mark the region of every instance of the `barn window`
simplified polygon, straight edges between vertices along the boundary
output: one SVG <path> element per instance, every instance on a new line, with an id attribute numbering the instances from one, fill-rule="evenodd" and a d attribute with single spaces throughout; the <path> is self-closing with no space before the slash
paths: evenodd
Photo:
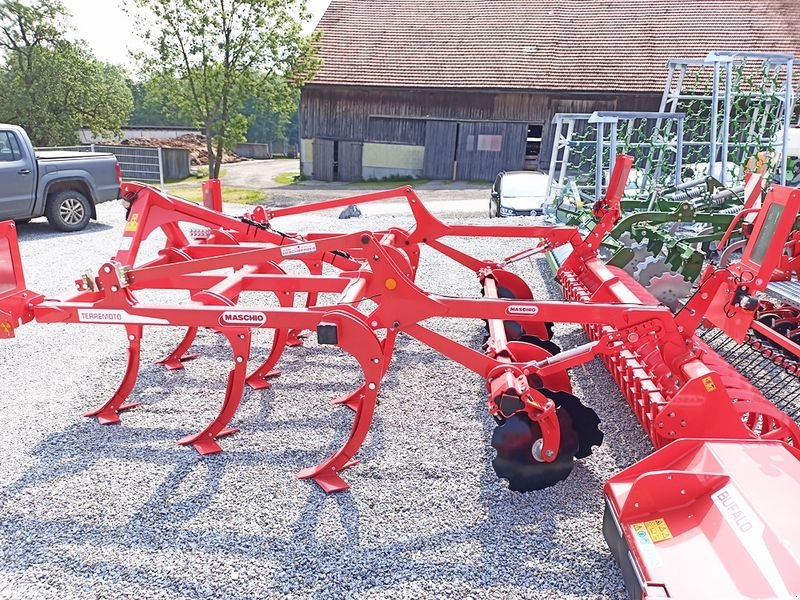
<path id="1" fill-rule="evenodd" d="M 479 135 L 477 146 L 478 151 L 500 152 L 502 148 L 502 135 Z"/>

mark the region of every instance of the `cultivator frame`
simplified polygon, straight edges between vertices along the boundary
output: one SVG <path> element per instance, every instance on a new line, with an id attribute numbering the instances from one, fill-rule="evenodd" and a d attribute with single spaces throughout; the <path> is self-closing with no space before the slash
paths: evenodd
<path id="1" fill-rule="evenodd" d="M 130 208 L 119 252 L 93 278 L 87 275 L 77 282 L 79 293 L 66 301 L 47 300 L 25 289 L 13 223 L 2 226 L 14 277 L 4 276 L 0 307 L 6 314 L 3 331 L 10 336 L 19 322 L 123 324 L 128 338 L 128 368 L 112 399 L 88 413 L 104 424 L 119 421 L 119 413 L 137 405 L 128 401 L 140 367 L 140 345 L 145 325 L 186 327 L 185 339 L 162 361 L 168 369 L 181 368 L 199 327 L 219 332 L 233 349 L 234 362 L 218 416 L 201 431 L 178 440 L 205 454 L 221 451 L 218 439 L 237 430 L 229 426 L 246 384 L 258 389 L 268 386 L 285 347 L 301 343 L 300 331 L 316 330 L 319 343 L 335 345 L 352 355 L 363 371 L 363 384 L 338 401 L 357 412 L 349 438 L 331 457 L 297 476 L 313 479 L 328 492 L 347 488 L 338 473 L 349 465 L 368 432 L 382 378 L 389 367 L 397 334 L 405 333 L 487 379 L 489 412 L 499 424 L 494 444 L 500 455 L 514 427 L 537 444 L 533 463 L 509 471 L 494 463 L 515 490 L 537 489 L 565 478 L 575 457 L 587 456 L 602 439 L 595 414 L 572 396 L 567 369 L 601 356 L 656 447 L 682 437 L 767 438 L 798 444 L 800 429 L 692 335 L 703 316 L 742 336 L 753 314 L 735 304 L 720 318 L 718 297 L 731 294 L 732 278 L 755 280 L 776 266 L 780 252 L 766 252 L 758 263 L 744 259 L 736 268 L 709 273 L 689 305 L 675 317 L 620 271 L 597 259 L 599 244 L 620 219 L 620 203 L 633 159 L 619 157 L 608 195 L 594 206 L 599 223 L 584 239 L 575 227 L 446 225 L 432 216 L 410 187 L 283 209 L 258 208 L 241 218 L 231 218 L 177 199 L 142 184 L 125 184 L 123 191 Z M 272 224 L 278 217 L 400 197 L 406 200 L 416 221 L 413 230 L 303 235 L 280 232 Z M 485 298 L 454 298 L 424 292 L 414 282 L 423 243 L 476 273 Z M 526 283 L 506 268 L 513 262 L 562 247 L 570 252 L 557 273 L 567 301 L 535 301 Z M 477 260 L 441 241 L 447 237 L 509 237 L 541 240 L 536 245 L 500 261 Z M 433 317 L 486 320 L 489 334 L 484 354 L 445 337 L 421 323 Z M 551 324 L 556 321 L 581 324 L 593 341 L 564 353 L 549 340 Z M 276 330 L 271 351 L 261 365 L 248 374 L 252 331 L 264 328 Z M 135 293 L 148 289 L 183 291 L 192 301 L 185 305 L 162 305 L 139 302 Z M 167 240 L 156 259 L 136 265 L 142 242 L 158 229 Z M 240 295 L 253 291 L 275 293 L 278 306 L 240 306 Z M 798 203 L 797 194 L 773 192 L 767 205 Z M 290 260 L 303 262 L 309 275 L 288 274 L 281 265 Z M 179 224 L 201 227 L 190 241 Z M 335 303 L 319 304 L 320 294 L 339 294 Z M 367 298 L 376 307 L 363 312 L 356 307 Z M 295 307 L 297 294 L 306 295 L 305 306 Z M 323 264 L 340 272 L 323 276 Z M 750 294 L 764 289 L 749 283 Z"/>
<path id="2" fill-rule="evenodd" d="M 742 258 L 719 268 L 707 268 L 692 299 L 675 315 L 621 269 L 598 259 L 598 249 L 621 218 L 621 203 L 632 158 L 619 156 L 606 196 L 592 206 L 597 225 L 584 237 L 575 226 L 482 226 L 445 224 L 430 214 L 410 187 L 281 209 L 257 208 L 240 218 L 229 217 L 133 182 L 122 186 L 129 215 L 116 257 L 76 281 L 78 293 L 64 301 L 47 299 L 26 288 L 14 223 L 0 223 L 0 337 L 12 337 L 19 325 L 35 320 L 44 323 L 90 323 L 124 326 L 128 341 L 127 367 L 120 386 L 108 401 L 86 414 L 105 424 L 119 421 L 120 413 L 138 405 L 129 401 L 140 368 L 140 348 L 145 326 L 185 327 L 183 340 L 161 361 L 167 369 L 182 369 L 199 327 L 217 331 L 232 348 L 233 363 L 218 416 L 198 432 L 178 440 L 204 454 L 222 451 L 218 440 L 238 430 L 230 426 L 246 385 L 259 389 L 269 386 L 285 348 L 303 343 L 303 331 L 314 330 L 319 344 L 336 346 L 352 356 L 363 373 L 357 389 L 334 401 L 355 411 L 351 432 L 340 448 L 318 464 L 297 472 L 297 478 L 314 480 L 326 493 L 348 489 L 339 472 L 356 463 L 356 455 L 369 431 L 382 380 L 390 366 L 398 335 L 404 333 L 486 378 L 487 408 L 498 424 L 492 436 L 493 468 L 514 490 L 527 491 L 550 486 L 567 477 L 576 458 L 586 457 L 603 439 L 596 413 L 573 396 L 568 369 L 598 357 L 605 363 L 658 452 L 607 483 L 606 536 L 634 597 L 647 598 L 682 591 L 687 566 L 677 542 L 697 543 L 696 529 L 720 526 L 730 500 L 744 484 L 738 471 L 768 466 L 787 480 L 770 479 L 769 488 L 797 488 L 800 427 L 694 333 L 701 324 L 717 328 L 736 342 L 747 339 L 770 281 L 796 275 L 797 233 L 792 234 L 800 207 L 800 191 L 773 185 L 760 209 L 751 208 Z M 397 198 L 406 200 L 416 223 L 412 230 L 393 228 L 376 232 L 296 234 L 277 230 L 274 222 L 281 217 Z M 415 283 L 423 244 L 474 272 L 483 298 L 457 298 L 426 292 Z M 508 269 L 516 262 L 546 253 L 554 257 L 565 300 L 535 300 L 525 281 Z M 477 260 L 443 241 L 447 237 L 521 238 L 538 242 L 502 260 Z M 486 321 L 487 338 L 482 352 L 445 337 L 423 323 L 432 317 Z M 579 323 L 589 336 L 589 343 L 563 352 L 551 339 L 553 322 Z M 275 330 L 270 354 L 249 372 L 253 331 Z M 146 290 L 179 292 L 190 300 L 184 304 L 144 302 L 136 294 Z M 158 230 L 167 241 L 154 259 L 139 262 L 143 243 Z M 255 305 L 241 301 L 244 293 L 272 292 L 275 303 Z M 800 583 L 770 575 L 765 585 L 800 593 Z M 783 516 L 768 522 L 769 532 L 798 529 Z M 725 560 L 710 565 L 726 581 L 738 579 Z M 301 263 L 308 274 L 289 272 L 289 261 Z M 731 458 L 740 454 L 757 466 L 745 468 Z M 660 558 L 654 547 L 663 542 L 669 551 Z M 696 507 L 703 505 L 703 519 L 695 519 Z M 781 564 L 800 564 L 792 554 Z M 776 553 L 773 537 L 764 542 Z M 745 552 L 751 543 L 740 537 Z"/>

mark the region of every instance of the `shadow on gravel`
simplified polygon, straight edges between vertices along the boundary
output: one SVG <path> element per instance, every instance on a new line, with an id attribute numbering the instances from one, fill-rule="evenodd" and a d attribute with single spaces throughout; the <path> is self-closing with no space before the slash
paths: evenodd
<path id="1" fill-rule="evenodd" d="M 47 222 L 32 222 L 25 224 L 17 224 L 17 229 L 20 240 L 44 240 L 54 238 L 68 238 L 89 233 L 105 231 L 112 229 L 113 227 L 109 225 L 95 221 L 91 221 L 86 228 L 80 231 L 68 233 L 55 230 Z"/>
<path id="2" fill-rule="evenodd" d="M 341 597 L 368 591 L 379 598 L 399 594 L 415 596 L 465 597 L 464 589 L 489 590 L 494 597 L 555 597 L 622 598 L 621 578 L 602 574 L 614 573 L 609 551 L 586 544 L 580 531 L 564 524 L 586 512 L 587 501 L 577 494 L 592 493 L 588 503 L 600 511 L 602 483 L 579 462 L 569 479 L 548 490 L 525 495 L 509 491 L 493 472 L 490 439 L 494 425 L 480 393 L 471 417 L 481 425 L 486 451 L 482 466 L 464 465 L 479 472 L 480 490 L 455 488 L 464 496 L 476 496 L 483 511 L 476 523 L 432 528 L 414 527 L 418 514 L 437 508 L 392 494 L 393 480 L 380 481 L 387 494 L 370 496 L 357 490 L 327 496 L 311 483 L 290 483 L 291 470 L 316 463 L 344 439 L 353 418 L 349 411 L 307 413 L 293 420 L 274 416 L 274 391 L 247 393 L 242 406 L 257 404 L 257 418 L 240 423 L 253 433 L 335 428 L 335 438 L 324 451 L 281 447 L 274 451 L 251 451 L 241 446 L 217 456 L 201 457 L 189 449 L 161 446 L 189 432 L 170 427 L 100 426 L 89 419 L 46 437 L 30 451 L 36 464 L 12 484 L 0 490 L 0 572 L 9 575 L 56 564 L 61 571 L 124 587 L 135 581 L 137 591 L 147 598 L 161 594 L 208 598 L 261 597 Z M 131 507 L 114 504 L 114 497 L 86 511 L 83 517 L 62 514 L 48 519 L 19 506 L 40 490 L 83 475 L 91 479 L 115 462 L 142 464 L 160 474 L 158 484 Z M 258 472 L 269 466 L 286 473 L 284 488 L 258 479 L 247 479 L 227 501 L 231 519 L 239 518 L 240 505 L 250 507 L 256 532 L 244 526 L 233 532 L 223 511 L 219 521 L 189 527 L 226 494 L 225 479 Z M 385 538 L 364 535 L 366 511 L 383 512 L 387 507 L 374 504 L 384 498 L 397 505 L 409 500 L 408 524 L 399 536 L 388 525 Z M 310 387 L 289 381 L 280 384 L 283 398 L 312 393 L 317 403 L 353 387 L 322 381 Z M 379 410 L 360 458 L 369 460 L 384 453 L 384 427 Z M 202 377 L 192 379 L 190 365 L 180 381 L 198 396 L 212 392 L 208 404 L 217 407 L 219 386 L 209 387 Z M 311 348 L 295 348 L 279 365 L 287 374 L 309 360 Z M 180 567 L 183 554 L 206 557 L 211 574 Z M 405 349 L 412 366 L 448 359 Z M 141 375 L 152 384 L 167 381 L 158 366 L 149 366 Z M 390 369 L 384 385 L 387 390 L 403 384 L 397 369 Z M 477 330 L 469 345 L 479 348 L 483 334 Z M 116 469 L 101 484 L 114 489 Z M 340 533 L 332 537 L 322 532 L 334 524 Z M 433 501 L 460 503 L 460 495 Z M 261 563 L 273 564 L 272 571 L 260 572 Z M 408 469 L 425 470 L 424 464 L 409 464 Z M 280 520 L 289 521 L 286 530 L 275 524 Z M 232 578 L 231 571 L 241 571 L 242 579 Z M 431 478 L 451 476 L 431 471 Z M 216 573 L 215 560 L 226 564 Z M 368 466 L 359 478 L 369 479 Z M 145 409 L 159 410 L 158 401 Z M 410 343 L 401 337 L 400 349 Z M 218 349 L 220 361 L 228 355 Z M 600 528 L 599 520 L 588 525 Z"/>

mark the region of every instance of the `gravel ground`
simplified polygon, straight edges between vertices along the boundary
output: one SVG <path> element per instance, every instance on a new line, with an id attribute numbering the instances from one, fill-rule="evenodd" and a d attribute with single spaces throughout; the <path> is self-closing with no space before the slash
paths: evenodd
<path id="1" fill-rule="evenodd" d="M 282 374 L 271 391 L 247 391 L 234 421 L 243 431 L 222 441 L 224 453 L 204 458 L 174 442 L 204 425 L 219 407 L 231 356 L 214 333 L 201 333 L 194 348 L 203 356 L 176 373 L 151 363 L 179 342 L 181 331 L 165 328 L 145 329 L 142 369 L 132 399 L 145 405 L 124 415 L 121 425 L 101 426 L 80 414 L 111 397 L 125 366 L 125 336 L 120 327 L 28 324 L 1 347 L 0 415 L 6 432 L 0 444 L 0 598 L 574 598 L 625 598 L 622 580 L 601 535 L 602 483 L 612 474 L 651 452 L 649 444 L 603 366 L 597 360 L 572 372 L 576 393 L 599 413 L 607 443 L 591 457 L 578 463 L 569 479 L 540 493 L 511 493 L 490 467 L 493 421 L 486 413 L 482 379 L 411 339 L 402 336 L 368 440 L 359 455 L 361 463 L 343 473 L 352 490 L 327 497 L 313 483 L 294 480 L 293 473 L 326 457 L 347 432 L 353 413 L 328 405 L 328 399 L 354 388 L 360 374 L 351 358 L 312 339 L 302 348 L 289 349 L 281 365 Z M 84 269 L 96 270 L 118 245 L 125 212 L 115 203 L 99 206 L 100 221 L 78 235 L 55 234 L 38 221 L 20 228 L 21 245 L 29 287 L 52 297 L 66 297 Z M 476 296 L 475 276 L 428 251 L 418 281 L 424 288 L 440 293 Z M 286 220 L 288 230 L 352 230 L 408 223 L 385 208 L 358 220 L 340 221 L 331 213 Z M 474 321 L 436 321 L 435 328 L 474 348 L 480 344 L 482 324 Z M 519 269 L 539 298 L 557 295 L 543 262 L 521 264 Z M 478 256 L 510 255 L 513 243 L 462 240 L 458 246 Z M 567 348 L 586 341 L 576 327 L 558 325 L 555 341 Z M 256 338 L 254 360 L 267 353 L 269 336 Z M 459 222 L 489 224 L 489 220 L 460 214 Z"/>

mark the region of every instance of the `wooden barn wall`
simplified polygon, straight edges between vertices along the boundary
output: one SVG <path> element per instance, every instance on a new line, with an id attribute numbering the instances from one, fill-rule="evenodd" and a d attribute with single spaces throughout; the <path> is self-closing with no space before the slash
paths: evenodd
<path id="1" fill-rule="evenodd" d="M 389 88 L 323 87 L 307 86 L 302 93 L 300 120 L 300 131 L 302 139 L 321 138 L 361 141 L 376 138 L 375 141 L 417 142 L 425 134 L 423 129 L 409 129 L 407 117 L 471 120 L 519 121 L 549 123 L 557 108 L 568 105 L 578 112 L 590 112 L 603 109 L 630 110 L 657 110 L 661 94 L 626 95 L 614 94 L 577 95 L 566 92 L 532 93 L 516 92 L 489 92 L 454 90 L 421 90 Z M 369 116 L 387 116 L 395 119 L 370 119 Z"/>

